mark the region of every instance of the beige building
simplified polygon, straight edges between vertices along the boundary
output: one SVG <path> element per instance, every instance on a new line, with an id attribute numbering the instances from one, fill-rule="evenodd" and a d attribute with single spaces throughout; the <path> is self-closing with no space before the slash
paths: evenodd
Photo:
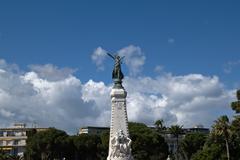
<path id="1" fill-rule="evenodd" d="M 37 131 L 42 131 L 48 129 L 46 128 L 26 128 L 26 124 L 22 123 L 16 123 L 12 126 L 14 127 L 6 128 L 0 128 L 0 149 L 4 152 L 13 155 L 18 155 L 22 156 L 24 153 L 26 145 L 26 142 L 28 135 L 29 132 L 34 130 L 35 129 Z"/>
<path id="2" fill-rule="evenodd" d="M 104 132 L 110 131 L 110 128 L 108 127 L 100 127 L 86 126 L 88 127 L 83 127 L 79 129 L 79 133 L 77 134 L 88 134 L 95 135 L 99 135 Z"/>

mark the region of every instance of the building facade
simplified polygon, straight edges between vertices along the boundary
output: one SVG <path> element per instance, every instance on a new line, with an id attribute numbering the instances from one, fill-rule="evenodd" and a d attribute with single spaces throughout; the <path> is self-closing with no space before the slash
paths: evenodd
<path id="1" fill-rule="evenodd" d="M 88 134 L 95 135 L 99 135 L 104 132 L 109 132 L 110 130 L 110 128 L 108 127 L 100 127 L 86 126 L 88 127 L 83 127 L 79 129 L 79 134 Z"/>
<path id="2" fill-rule="evenodd" d="M 12 126 L 14 127 L 6 128 L 0 128 L 0 150 L 8 154 L 12 155 L 16 155 L 23 156 L 25 149 L 26 145 L 26 141 L 28 137 L 28 133 L 29 133 L 34 130 L 39 131 L 43 131 L 47 129 L 48 128 L 27 128 L 25 123 L 17 123 Z"/>

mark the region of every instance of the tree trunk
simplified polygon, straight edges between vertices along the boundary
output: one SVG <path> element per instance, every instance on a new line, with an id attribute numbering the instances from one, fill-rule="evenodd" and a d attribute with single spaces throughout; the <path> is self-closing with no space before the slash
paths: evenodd
<path id="1" fill-rule="evenodd" d="M 229 148 L 229 144 L 227 139 L 225 139 L 226 147 L 227 156 L 228 160 L 230 160 L 230 155 Z"/>
<path id="2" fill-rule="evenodd" d="M 177 144 L 176 148 L 177 146 L 176 153 L 176 160 L 178 160 L 179 159 L 178 154 L 179 149 L 178 146 L 178 138 L 179 140 L 178 134 L 176 137 L 177 141 L 176 145 Z"/>

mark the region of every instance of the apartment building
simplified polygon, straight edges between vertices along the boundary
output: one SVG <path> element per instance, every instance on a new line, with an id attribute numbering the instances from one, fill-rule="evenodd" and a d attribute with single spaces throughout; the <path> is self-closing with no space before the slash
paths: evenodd
<path id="1" fill-rule="evenodd" d="M 39 131 L 43 131 L 47 129 L 48 128 L 27 128 L 25 123 L 15 123 L 12 127 L 6 128 L 0 128 L 0 150 L 8 154 L 15 155 L 23 156 L 25 149 L 26 145 L 26 141 L 28 137 L 28 133 L 29 133 L 34 130 L 38 132 Z"/>

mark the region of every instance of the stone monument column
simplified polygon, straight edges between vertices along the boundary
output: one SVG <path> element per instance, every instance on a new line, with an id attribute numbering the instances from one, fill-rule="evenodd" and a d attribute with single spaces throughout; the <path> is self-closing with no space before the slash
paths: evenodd
<path id="1" fill-rule="evenodd" d="M 131 139 L 129 138 L 128 123 L 127 113 L 126 106 L 126 99 L 127 93 L 123 87 L 122 84 L 122 80 L 124 77 L 121 71 L 121 59 L 124 57 L 120 58 L 118 55 L 112 56 L 111 54 L 107 54 L 110 56 L 115 60 L 115 64 L 113 72 L 112 77 L 114 81 L 114 85 L 111 91 L 111 100 L 112 104 L 111 109 L 111 124 L 110 129 L 109 148 L 109 152 L 107 160 L 133 160 L 133 158 L 131 152 Z"/>

